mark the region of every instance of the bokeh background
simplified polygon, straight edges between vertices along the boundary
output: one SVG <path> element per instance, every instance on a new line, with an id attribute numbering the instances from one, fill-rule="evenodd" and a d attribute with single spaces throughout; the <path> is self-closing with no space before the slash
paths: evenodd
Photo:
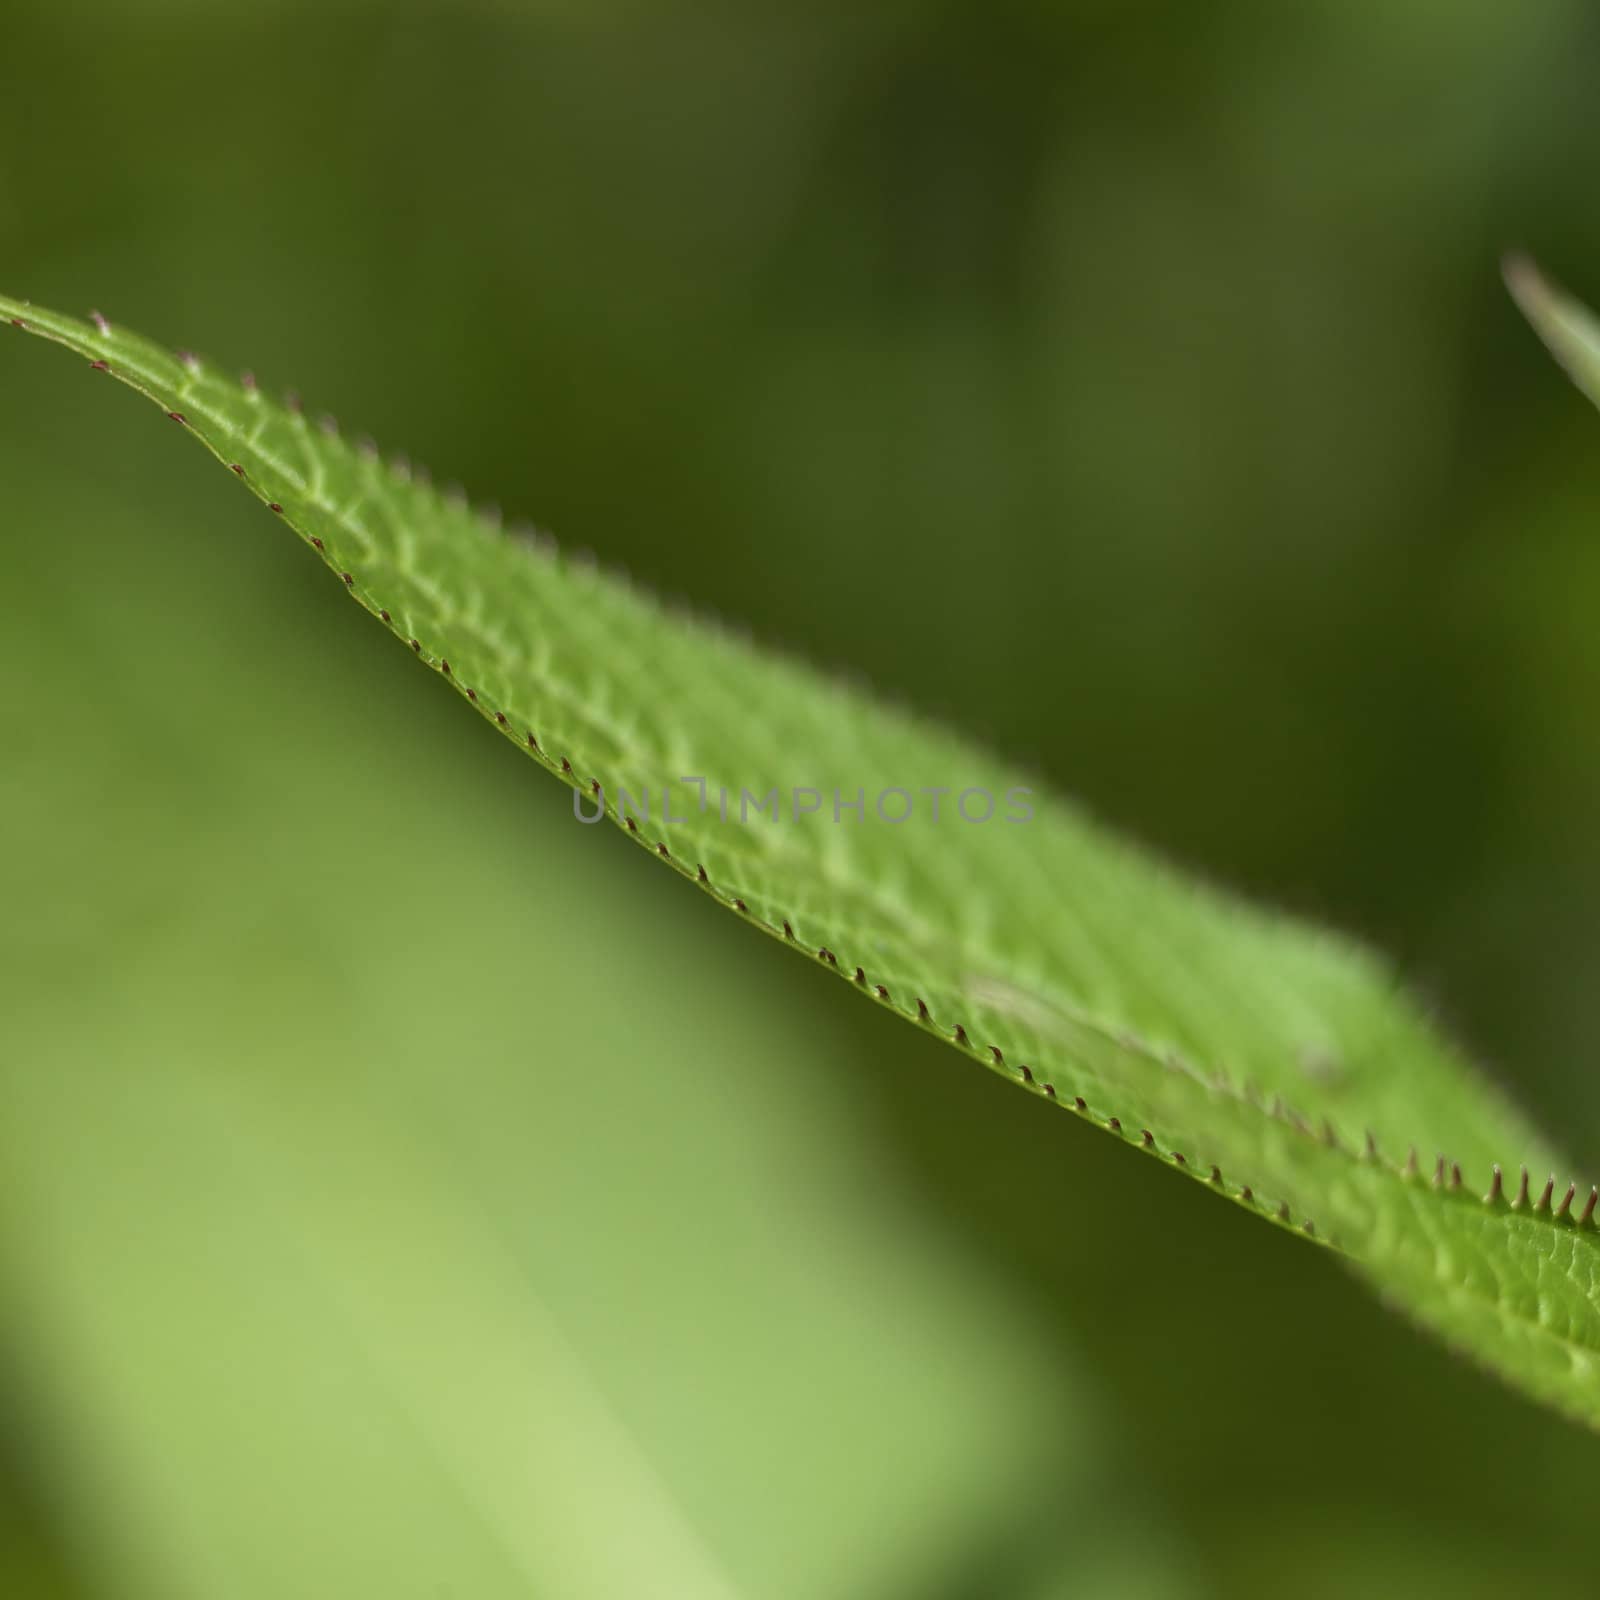
<path id="1" fill-rule="evenodd" d="M 147 407 L 21 338 L 0 348 L 0 1590 L 38 1597 L 753 1596 L 817 1600 L 1586 1592 L 1600 1444 L 1428 1343 L 1330 1260 L 1036 1103 L 825 980 L 568 811 L 568 801 L 348 606 L 316 562 Z M 1600 424 L 1537 348 L 1499 286 L 1501 251 L 1524 245 L 1574 288 L 1600 298 L 1600 15 L 1582 0 L 744 2 L 7 0 L 0 16 L 0 278 L 9 293 L 113 318 L 243 367 L 637 574 L 952 718 L 1189 865 L 1382 943 L 1476 1056 L 1599 1171 Z"/>

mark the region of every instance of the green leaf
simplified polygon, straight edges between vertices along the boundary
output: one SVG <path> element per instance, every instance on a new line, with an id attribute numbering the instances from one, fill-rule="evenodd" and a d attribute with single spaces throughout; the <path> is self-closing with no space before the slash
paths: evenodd
<path id="1" fill-rule="evenodd" d="M 1586 307 L 1546 280 L 1537 267 L 1525 257 L 1513 256 L 1504 263 L 1507 286 L 1532 325 L 1578 387 L 1595 403 L 1600 405 L 1600 324 Z"/>
<path id="2" fill-rule="evenodd" d="M 178 427 L 198 438 L 323 559 L 353 596 L 503 734 L 581 795 L 600 795 L 608 818 L 670 869 L 877 1002 L 1004 1076 L 1267 1219 L 1338 1250 L 1422 1323 L 1534 1394 L 1591 1424 L 1600 1423 L 1600 1240 L 1591 1218 L 1595 1192 L 1556 1176 L 1563 1164 L 1526 1122 L 1439 1037 L 1380 960 L 1344 940 L 1226 897 L 1152 860 L 981 747 L 674 609 L 532 537 L 504 532 L 466 504 L 194 357 L 178 357 L 97 317 L 95 326 L 0 299 L 0 315 L 69 349 L 152 398 Z"/>

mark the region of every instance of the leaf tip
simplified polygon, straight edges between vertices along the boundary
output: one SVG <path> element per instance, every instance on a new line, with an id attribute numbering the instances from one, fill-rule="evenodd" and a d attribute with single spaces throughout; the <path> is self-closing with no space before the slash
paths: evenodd
<path id="1" fill-rule="evenodd" d="M 1600 405 L 1600 325 L 1585 306 L 1548 278 L 1526 254 L 1514 253 L 1506 257 L 1501 268 L 1510 295 L 1544 344 L 1579 389 Z"/>
<path id="2" fill-rule="evenodd" d="M 1548 295 L 1548 286 L 1538 266 L 1526 252 L 1520 249 L 1510 249 L 1501 258 L 1502 279 L 1513 298 L 1525 311 Z"/>

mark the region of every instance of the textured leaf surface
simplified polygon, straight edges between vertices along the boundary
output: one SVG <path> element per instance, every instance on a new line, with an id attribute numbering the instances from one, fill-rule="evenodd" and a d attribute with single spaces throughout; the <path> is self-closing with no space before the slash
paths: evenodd
<path id="1" fill-rule="evenodd" d="M 534 537 L 504 532 L 468 505 L 232 376 L 96 320 L 89 324 L 0 299 L 0 317 L 61 344 L 144 393 L 204 444 L 323 559 L 356 599 L 528 755 L 588 797 L 642 847 L 735 912 L 985 1065 L 1269 1219 L 1339 1249 L 1401 1305 L 1458 1346 L 1566 1412 L 1600 1424 L 1600 1248 L 1589 1187 L 1568 1185 L 1554 1152 L 1435 1033 L 1379 960 L 1340 939 L 1227 898 L 1149 859 L 978 746 L 677 611 Z M 1497 1163 L 1536 1174 L 1502 1190 Z"/>

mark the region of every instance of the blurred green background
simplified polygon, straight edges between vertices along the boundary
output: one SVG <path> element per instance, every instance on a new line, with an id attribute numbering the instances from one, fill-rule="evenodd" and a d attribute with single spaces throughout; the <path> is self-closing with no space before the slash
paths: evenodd
<path id="1" fill-rule="evenodd" d="M 567 800 L 356 615 L 305 552 L 150 410 L 41 345 L 0 347 L 0 830 L 0 1590 L 21 1596 L 758 1596 L 794 1600 L 1049 1600 L 1060 1597 L 1586 1591 L 1600 1442 L 1511 1395 L 1380 1308 L 1337 1264 L 1039 1106 L 759 940 L 602 831 L 572 827 Z M 802 4 L 7 0 L 0 18 L 0 278 L 8 292 L 112 318 L 243 367 L 635 573 L 952 718 L 1188 864 L 1382 943 L 1477 1057 L 1598 1170 L 1600 427 L 1511 311 L 1496 264 L 1511 245 L 1600 298 L 1600 14 L 1581 0 Z"/>

